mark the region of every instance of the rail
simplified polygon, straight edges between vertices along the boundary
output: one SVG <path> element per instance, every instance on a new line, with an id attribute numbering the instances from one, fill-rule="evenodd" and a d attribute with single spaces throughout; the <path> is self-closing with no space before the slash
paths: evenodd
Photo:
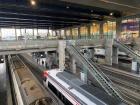
<path id="1" fill-rule="evenodd" d="M 115 45 L 127 53 L 130 54 L 131 57 L 136 59 L 138 63 L 139 62 L 140 64 L 140 55 L 136 53 L 131 49 L 127 46 L 119 41 L 115 40 L 114 41 Z"/>
<path id="2" fill-rule="evenodd" d="M 93 65 L 90 61 L 85 58 L 75 46 L 71 45 L 70 45 L 66 47 L 68 48 L 67 49 L 71 55 L 72 54 L 74 57 L 75 55 L 75 58 L 79 61 L 86 67 L 89 72 L 97 81 L 104 89 L 108 94 L 118 99 L 119 100 L 123 101 L 124 103 L 124 100 L 121 96 L 114 88 L 112 85 L 112 83 L 109 79 L 104 77 L 105 75 L 103 77 L 103 73 L 98 72 L 101 71 L 96 65 L 96 64 Z"/>

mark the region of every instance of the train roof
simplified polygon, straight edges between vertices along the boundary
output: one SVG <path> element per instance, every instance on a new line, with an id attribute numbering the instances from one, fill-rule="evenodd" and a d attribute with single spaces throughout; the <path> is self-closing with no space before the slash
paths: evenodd
<path id="1" fill-rule="evenodd" d="M 50 75 L 55 78 L 59 79 L 66 83 L 71 87 L 67 88 L 73 93 L 74 92 L 78 92 L 74 94 L 76 94 L 80 93 L 86 97 L 87 97 L 87 99 L 95 103 L 98 105 L 126 105 L 124 104 L 120 101 L 119 101 L 116 99 L 110 96 L 104 91 L 94 86 L 88 85 L 83 82 L 78 78 L 72 74 L 65 71 L 61 72 L 63 71 L 55 70 L 51 70 L 50 72 L 49 70 L 49 75 Z M 80 98 L 82 98 L 81 96 Z M 76 91 L 73 91 L 74 90 Z M 79 95 L 80 97 L 80 94 Z"/>

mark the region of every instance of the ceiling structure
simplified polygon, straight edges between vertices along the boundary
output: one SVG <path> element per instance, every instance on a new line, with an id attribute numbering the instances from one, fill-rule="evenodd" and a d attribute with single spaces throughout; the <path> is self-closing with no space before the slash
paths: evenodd
<path id="1" fill-rule="evenodd" d="M 102 6 L 97 6 L 86 4 L 88 3 L 85 2 L 91 3 L 87 1 L 97 1 L 95 0 L 83 0 L 84 2 L 78 2 L 78 0 L 0 0 L 0 27 L 9 27 L 28 28 L 50 28 L 57 29 L 67 27 L 84 24 L 86 23 L 90 23 L 94 21 L 100 21 L 104 20 L 105 15 L 106 16 L 114 18 L 117 18 L 122 16 L 121 12 L 119 10 L 108 8 L 102 8 Z M 81 0 L 79 0 L 79 1 L 83 1 Z"/>
<path id="2" fill-rule="evenodd" d="M 140 12 L 140 0 L 60 0 L 63 1 L 73 3 L 79 4 L 83 4 L 89 6 L 93 6 L 100 7 L 108 9 L 112 10 L 111 9 L 120 11 L 124 14 L 122 15 L 132 15 L 139 14 Z"/>

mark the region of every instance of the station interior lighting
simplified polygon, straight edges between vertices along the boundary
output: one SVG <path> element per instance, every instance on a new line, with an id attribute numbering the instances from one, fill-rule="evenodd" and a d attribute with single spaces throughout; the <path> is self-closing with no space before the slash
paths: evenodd
<path id="1" fill-rule="evenodd" d="M 111 11 L 110 16 L 113 16 L 113 12 L 112 13 Z"/>
<path id="2" fill-rule="evenodd" d="M 91 10 L 91 13 L 93 13 L 93 10 Z"/>
<path id="3" fill-rule="evenodd" d="M 65 7 L 68 9 L 71 7 L 67 6 Z"/>
<path id="4" fill-rule="evenodd" d="M 32 6 L 35 6 L 36 5 L 36 1 L 35 0 L 31 0 L 30 2 Z"/>

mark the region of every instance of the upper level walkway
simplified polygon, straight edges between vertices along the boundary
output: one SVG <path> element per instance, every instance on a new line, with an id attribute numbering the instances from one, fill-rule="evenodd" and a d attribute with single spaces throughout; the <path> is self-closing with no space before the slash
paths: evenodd
<path id="1" fill-rule="evenodd" d="M 45 51 L 49 51 L 56 50 L 58 48 L 59 42 L 61 40 L 16 40 L 18 41 L 12 40 L 14 41 L 0 41 L 0 55 L 14 54 L 25 53 L 32 52 Z M 98 39 L 94 40 L 88 39 L 81 39 L 79 40 L 65 40 L 63 41 L 69 42 L 73 42 L 79 45 L 80 46 L 84 47 L 87 46 L 93 47 L 96 46 L 102 46 L 104 42 L 104 39 Z"/>

